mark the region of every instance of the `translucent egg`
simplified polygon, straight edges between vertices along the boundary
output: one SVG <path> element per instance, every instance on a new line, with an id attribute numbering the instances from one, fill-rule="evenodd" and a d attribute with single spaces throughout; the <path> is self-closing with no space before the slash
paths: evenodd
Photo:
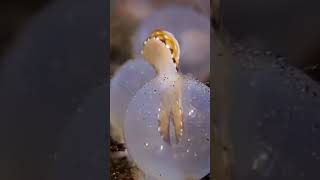
<path id="1" fill-rule="evenodd" d="M 115 74 L 111 80 L 110 87 L 110 120 L 112 135 L 114 139 L 120 142 L 123 142 L 123 123 L 128 104 L 132 98 L 141 87 L 156 76 L 154 70 L 148 63 L 141 59 L 133 59 L 135 60 L 130 60 L 120 67 Z"/>
<path id="2" fill-rule="evenodd" d="M 184 133 L 179 142 L 168 144 L 163 140 L 158 131 L 159 126 L 160 98 L 160 94 L 166 91 L 172 91 L 175 86 L 168 85 L 165 78 L 158 76 L 143 86 L 137 93 L 129 103 L 124 124 L 125 139 L 129 154 L 131 158 L 148 177 L 153 177 L 157 179 L 172 180 L 183 180 L 187 178 L 196 179 L 200 179 L 210 172 L 210 89 L 206 86 L 198 81 L 186 76 L 182 76 L 182 105 L 184 121 Z M 169 134 L 174 136 L 174 132 Z"/>
<path id="3" fill-rule="evenodd" d="M 137 57 L 141 57 L 141 49 L 143 49 L 143 43 L 150 33 L 156 29 L 164 29 L 174 34 L 180 45 L 181 54 L 180 57 L 181 60 L 180 65 L 180 69 L 183 74 L 191 73 L 195 78 L 204 81 L 208 78 L 210 71 L 210 21 L 208 17 L 202 14 L 195 11 L 190 7 L 178 6 L 172 6 L 165 8 L 157 10 L 142 22 L 139 27 L 133 39 L 132 44 L 133 42 L 134 55 Z"/>

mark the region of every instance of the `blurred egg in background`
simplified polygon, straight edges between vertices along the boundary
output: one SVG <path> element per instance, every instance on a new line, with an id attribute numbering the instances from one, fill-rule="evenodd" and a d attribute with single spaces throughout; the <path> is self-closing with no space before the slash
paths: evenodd
<path id="1" fill-rule="evenodd" d="M 128 104 L 131 99 L 142 86 L 150 80 L 155 77 L 155 72 L 149 64 L 142 59 L 134 59 L 127 62 L 119 68 L 113 77 L 110 83 L 110 119 L 112 134 L 114 139 L 120 142 L 123 142 L 123 134 L 122 132 L 123 122 L 127 108 Z"/>

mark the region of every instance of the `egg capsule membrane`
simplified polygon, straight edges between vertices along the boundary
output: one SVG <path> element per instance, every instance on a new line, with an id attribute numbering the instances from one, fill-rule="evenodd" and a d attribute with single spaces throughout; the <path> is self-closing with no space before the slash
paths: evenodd
<path id="1" fill-rule="evenodd" d="M 182 100 L 181 98 L 184 121 L 184 133 L 179 143 L 167 144 L 160 135 L 158 128 L 159 128 L 160 97 L 163 92 L 174 90 L 175 84 L 165 78 L 158 76 L 154 79 L 143 86 L 132 99 L 129 103 L 124 124 L 124 128 L 125 140 L 128 150 L 131 159 L 135 161 L 139 168 L 143 170 L 146 175 L 159 179 L 170 180 L 170 179 L 181 180 L 188 178 L 200 179 L 210 172 L 210 89 L 203 84 L 189 77 L 180 75 L 180 80 L 182 80 Z M 171 135 L 175 135 L 171 128 Z"/>
<path id="2" fill-rule="evenodd" d="M 153 79 L 156 75 L 154 70 L 148 63 L 141 59 L 134 59 L 127 62 L 119 68 L 111 80 L 110 85 L 110 120 L 112 135 L 114 139 L 120 142 L 123 142 L 123 123 L 128 104 L 132 98 L 141 87 L 149 81 Z"/>
<path id="3" fill-rule="evenodd" d="M 173 5 L 157 10 L 142 22 L 136 32 L 132 40 L 133 51 L 134 57 L 141 57 L 141 49 L 143 49 L 143 43 L 150 33 L 157 29 L 162 29 L 174 34 L 180 45 L 180 71 L 184 74 L 190 73 L 197 79 L 203 81 L 207 81 L 210 71 L 210 21 L 208 17 L 202 14 L 197 12 L 190 7 L 178 6 Z"/>

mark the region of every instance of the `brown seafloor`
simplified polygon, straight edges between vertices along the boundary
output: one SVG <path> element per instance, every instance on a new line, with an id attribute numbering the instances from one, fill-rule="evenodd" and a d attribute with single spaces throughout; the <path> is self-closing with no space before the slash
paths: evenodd
<path id="1" fill-rule="evenodd" d="M 131 42 L 130 36 L 131 37 L 135 28 L 137 24 L 134 20 L 129 21 L 123 17 L 116 16 L 111 16 L 111 19 L 117 19 L 115 20 L 111 20 L 110 29 L 110 74 L 111 78 L 119 67 L 132 57 L 131 54 L 131 45 L 130 40 Z M 112 139 L 111 134 L 110 135 L 110 145 L 109 149 L 110 155 L 110 174 L 111 180 L 140 180 L 143 174 L 132 162 L 128 161 L 127 156 L 123 156 L 122 154 L 127 152 L 125 146 Z"/>

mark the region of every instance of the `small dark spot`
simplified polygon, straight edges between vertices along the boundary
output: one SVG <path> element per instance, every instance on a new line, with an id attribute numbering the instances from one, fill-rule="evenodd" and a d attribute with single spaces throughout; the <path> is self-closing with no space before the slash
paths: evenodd
<path id="1" fill-rule="evenodd" d="M 262 135 L 261 138 L 262 140 L 266 140 L 267 138 L 267 136 L 266 135 Z"/>
<path id="2" fill-rule="evenodd" d="M 206 138 L 206 141 L 209 141 L 209 138 Z"/>
<path id="3" fill-rule="evenodd" d="M 312 129 L 314 130 L 318 130 L 319 128 L 319 124 L 315 123 L 314 125 L 313 123 Z"/>
<path id="4" fill-rule="evenodd" d="M 112 152 L 125 151 L 125 149 L 126 149 L 124 144 L 119 143 L 115 141 L 111 138 L 110 139 L 110 151 Z"/>
<path id="5" fill-rule="evenodd" d="M 176 62 L 175 58 L 172 58 L 174 63 L 176 63 Z"/>
<path id="6" fill-rule="evenodd" d="M 160 41 L 164 43 L 165 45 L 166 43 L 164 39 L 160 39 Z"/>
<path id="7" fill-rule="evenodd" d="M 224 55 L 220 52 L 221 53 L 218 53 L 219 58 L 220 57 Z"/>
<path id="8" fill-rule="evenodd" d="M 226 151 L 228 151 L 228 147 L 227 146 L 223 146 L 223 150 Z"/>
<path id="9" fill-rule="evenodd" d="M 317 92 L 313 91 L 312 94 L 312 96 L 317 96 L 318 95 Z"/>
<path id="10" fill-rule="evenodd" d="M 280 61 L 284 60 L 284 57 L 280 55 L 276 55 L 276 59 Z"/>

